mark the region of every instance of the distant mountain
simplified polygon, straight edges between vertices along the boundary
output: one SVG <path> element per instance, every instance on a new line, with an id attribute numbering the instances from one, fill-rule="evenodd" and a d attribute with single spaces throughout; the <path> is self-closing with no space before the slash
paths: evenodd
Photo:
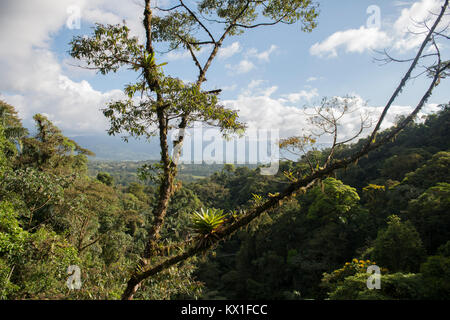
<path id="1" fill-rule="evenodd" d="M 109 136 L 105 135 L 96 135 L 94 136 L 71 136 L 70 138 L 77 142 L 81 146 L 94 152 L 97 155 L 92 159 L 99 160 L 128 161 L 133 161 L 152 160 L 159 159 L 160 152 L 159 147 L 159 142 L 157 138 L 153 139 L 149 142 L 144 139 L 138 140 L 131 138 L 128 143 L 123 141 L 120 137 Z"/>
<path id="2" fill-rule="evenodd" d="M 109 161 L 135 161 L 160 160 L 160 149 L 158 137 L 154 137 L 149 142 L 144 139 L 138 140 L 132 138 L 126 143 L 119 137 L 110 136 L 103 135 L 70 136 L 70 138 L 77 142 L 79 145 L 92 151 L 97 155 L 90 160 Z M 214 162 L 217 157 L 222 162 L 231 161 L 225 155 L 227 151 L 223 141 L 219 142 L 223 149 L 214 150 L 214 158 L 211 154 L 211 150 L 206 150 L 206 148 L 210 148 L 214 146 L 214 142 L 207 140 L 203 140 L 200 145 L 203 151 L 200 155 L 195 152 L 193 140 L 190 143 L 190 150 L 188 157 L 197 163 L 205 161 L 210 161 Z M 251 165 L 257 165 L 255 161 L 260 160 L 263 155 L 257 152 L 250 157 L 250 150 L 254 150 L 250 146 L 250 142 L 246 140 L 244 152 L 240 154 L 235 144 L 232 150 L 232 163 L 237 163 L 238 158 L 240 163 L 244 162 Z M 263 140 L 256 146 L 252 147 L 259 148 L 268 141 Z M 266 163 L 270 154 L 266 154 L 263 161 L 257 163 Z M 169 140 L 169 152 L 172 153 L 172 144 Z M 183 150 L 184 152 L 189 145 L 185 143 Z"/>

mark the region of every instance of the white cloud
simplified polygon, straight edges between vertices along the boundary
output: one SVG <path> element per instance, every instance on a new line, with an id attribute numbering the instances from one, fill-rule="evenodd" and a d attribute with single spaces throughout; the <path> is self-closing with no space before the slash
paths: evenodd
<path id="1" fill-rule="evenodd" d="M 443 0 L 422 0 L 412 3 L 406 3 L 398 0 L 393 6 L 402 6 L 409 5 L 409 8 L 402 9 L 400 15 L 392 26 L 387 23 L 383 23 L 384 26 L 389 25 L 389 29 L 383 30 L 376 28 L 369 28 L 362 26 L 358 29 L 350 29 L 336 32 L 323 41 L 314 44 L 310 49 L 310 54 L 322 57 L 338 57 L 338 48 L 344 48 L 345 52 L 360 53 L 374 49 L 381 49 L 392 46 L 401 53 L 415 48 L 420 45 L 425 36 L 423 32 L 427 30 L 417 25 L 414 21 L 418 22 L 422 22 L 430 18 L 436 18 L 429 12 L 438 13 L 443 3 Z M 450 15 L 443 18 L 442 25 L 444 26 L 450 23 Z"/>
<path id="2" fill-rule="evenodd" d="M 318 91 L 316 88 L 311 89 L 310 91 L 302 90 L 300 92 L 288 94 L 283 96 L 285 98 L 290 102 L 294 103 L 298 102 L 302 100 L 307 100 L 305 101 L 309 102 L 314 98 L 318 97 L 319 96 Z"/>
<path id="3" fill-rule="evenodd" d="M 224 105 L 239 110 L 240 119 L 246 123 L 250 129 L 279 129 L 282 137 L 296 135 L 300 134 L 301 130 L 307 127 L 307 120 L 302 109 L 298 105 L 299 100 L 293 97 L 299 93 L 294 93 L 278 97 L 274 97 L 274 93 L 278 90 L 278 86 L 263 86 L 268 81 L 256 79 L 249 82 L 247 88 L 243 89 L 236 99 L 228 100 L 223 101 Z M 291 96 L 292 100 L 286 99 L 287 96 Z M 314 89 L 314 95 L 318 92 Z"/>
<path id="4" fill-rule="evenodd" d="M 411 4 L 411 2 L 405 1 L 393 1 L 393 6 L 399 7 L 402 6 L 410 6 Z"/>
<path id="5" fill-rule="evenodd" d="M 247 73 L 257 67 L 253 61 L 256 60 L 259 62 L 269 62 L 271 54 L 276 51 L 277 47 L 276 45 L 271 45 L 269 49 L 265 51 L 261 52 L 254 48 L 249 49 L 244 55 L 244 59 L 242 60 L 236 65 L 228 64 L 224 66 L 231 72 L 228 74 L 242 74 Z M 232 52 L 232 49 L 230 45 L 228 52 Z M 239 47 L 236 44 L 234 50 Z M 240 46 L 239 49 L 240 52 Z"/>
<path id="6" fill-rule="evenodd" d="M 240 120 L 246 123 L 250 129 L 278 129 L 281 138 L 311 133 L 314 129 L 308 120 L 309 115 L 314 114 L 314 103 L 304 108 L 300 106 L 302 101 L 318 96 L 317 90 L 313 89 L 309 93 L 305 91 L 296 92 L 284 95 L 280 97 L 274 97 L 273 94 L 277 88 L 276 86 L 266 87 L 262 87 L 263 80 L 257 80 L 250 83 L 248 87 L 239 94 L 237 98 L 223 101 L 224 105 L 239 111 Z M 348 114 L 341 119 L 341 124 L 339 128 L 339 138 L 341 142 L 354 136 L 360 130 L 360 116 L 366 114 L 370 115 L 372 120 L 376 120 L 383 110 L 384 106 L 373 106 L 367 105 L 362 97 L 354 94 L 353 105 L 355 111 Z M 381 129 L 385 129 L 392 126 L 396 123 L 398 116 L 409 114 L 414 108 L 410 106 L 402 106 L 394 105 L 390 109 L 382 125 Z M 436 104 L 427 104 L 418 116 L 419 120 L 423 115 L 438 111 L 438 108 Z M 319 140 L 320 143 L 325 145 L 330 142 L 331 137 L 322 136 Z M 365 130 L 363 136 L 370 134 L 370 128 Z"/>
<path id="7" fill-rule="evenodd" d="M 349 30 L 336 32 L 321 43 L 315 43 L 310 49 L 310 53 L 321 57 L 325 56 L 330 57 L 335 57 L 338 55 L 337 50 L 340 47 L 344 47 L 347 52 L 356 52 L 361 53 L 367 50 L 376 49 L 380 49 L 390 44 L 392 40 L 385 32 L 375 28 L 367 28 L 363 26 L 358 29 L 351 29 Z"/>
<path id="8" fill-rule="evenodd" d="M 277 50 L 277 46 L 275 45 L 271 45 L 269 49 L 265 51 L 261 52 L 258 52 L 258 50 L 254 48 L 249 49 L 246 54 L 247 57 L 252 57 L 257 59 L 260 61 L 265 62 L 269 62 L 270 58 L 270 55 L 276 51 Z"/>
<path id="9" fill-rule="evenodd" d="M 222 59 L 226 59 L 229 58 L 237 53 L 239 53 L 242 49 L 239 42 L 233 42 L 232 44 L 226 47 L 222 47 L 219 51 L 218 53 L 218 57 Z"/>
<path id="10" fill-rule="evenodd" d="M 232 85 L 227 86 L 223 86 L 220 88 L 224 91 L 230 91 L 228 92 L 235 91 L 237 87 L 237 85 L 236 84 L 232 84 Z"/>
<path id="11" fill-rule="evenodd" d="M 118 23 L 122 21 L 119 16 L 127 19 L 127 23 L 136 30 L 136 35 L 142 34 L 140 15 L 141 8 L 132 1 L 127 6 L 123 5 L 123 1 L 97 0 L 90 1 L 84 0 L 67 0 L 15 1 L 11 0 L 0 2 L 0 68 L 2 72 L 0 79 L 0 90 L 3 99 L 15 106 L 24 122 L 29 122 L 33 115 L 37 113 L 44 113 L 65 131 L 71 133 L 103 132 L 107 127 L 106 120 L 100 110 L 108 101 L 121 98 L 123 93 L 119 90 L 112 90 L 105 92 L 97 91 L 85 80 L 77 82 L 68 77 L 80 75 L 66 63 L 73 61 L 67 57 L 61 65 L 56 56 L 51 50 L 51 41 L 54 34 L 66 27 L 66 22 L 70 14 L 67 9 L 72 6 L 78 6 L 81 12 L 82 24 L 93 21 L 104 23 Z"/>
<path id="12" fill-rule="evenodd" d="M 187 50 L 180 51 L 178 50 L 173 50 L 164 55 L 164 59 L 171 61 L 186 59 L 192 59 L 191 53 Z M 196 54 L 197 59 L 211 48 L 211 46 L 203 46 L 197 51 L 195 51 L 195 56 Z"/>
<path id="13" fill-rule="evenodd" d="M 46 51 L 38 51 L 34 50 L 28 64 L 14 67 L 10 72 L 17 72 L 17 76 L 9 75 L 9 84 L 1 80 L 0 87 L 8 92 L 16 93 L 12 95 L 5 94 L 4 98 L 18 109 L 21 117 L 26 120 L 30 120 L 35 113 L 47 113 L 50 119 L 63 129 L 73 133 L 98 132 L 104 131 L 107 127 L 106 120 L 100 110 L 109 100 L 124 98 L 121 90 L 113 90 L 103 93 L 92 88 L 90 84 L 85 80 L 78 82 L 73 81 L 63 74 L 60 66 L 53 55 Z M 28 73 L 27 77 L 20 76 Z"/>
<path id="14" fill-rule="evenodd" d="M 163 57 L 170 61 L 173 61 L 183 59 L 191 58 L 191 55 L 189 51 L 187 50 L 183 50 L 185 51 L 170 51 Z"/>
<path id="15" fill-rule="evenodd" d="M 248 89 L 253 89 L 259 87 L 263 83 L 267 81 L 259 79 L 258 79 L 255 79 L 251 80 L 248 86 Z"/>
<path id="16" fill-rule="evenodd" d="M 298 129 L 302 127 L 306 124 L 306 119 L 304 119 L 302 111 L 298 107 L 288 105 L 283 101 L 273 98 L 270 94 L 272 90 L 265 94 L 248 95 L 244 94 L 239 95 L 237 99 L 222 101 L 227 106 L 239 110 L 240 119 L 247 123 L 249 129 L 280 129 L 282 134 L 286 136 L 298 134 Z"/>
<path id="17" fill-rule="evenodd" d="M 231 65 L 229 64 L 225 65 L 226 68 L 230 70 L 230 74 L 242 74 L 247 73 L 255 68 L 255 66 L 251 61 L 244 59 L 239 62 L 239 64 L 235 65 Z"/>
<path id="18" fill-rule="evenodd" d="M 424 26 L 417 25 L 416 21 L 420 23 L 430 19 L 434 22 L 435 17 L 429 13 L 439 13 L 444 2 L 440 0 L 422 0 L 414 3 L 410 8 L 406 8 L 401 11 L 401 16 L 394 22 L 393 30 L 395 34 L 396 40 L 393 47 L 401 52 L 407 51 L 417 47 L 421 44 L 425 37 L 424 31 L 428 31 L 422 27 Z M 450 18 L 448 15 L 443 17 L 442 25 L 444 26 L 450 24 Z M 430 20 L 427 24 L 431 24 Z"/>

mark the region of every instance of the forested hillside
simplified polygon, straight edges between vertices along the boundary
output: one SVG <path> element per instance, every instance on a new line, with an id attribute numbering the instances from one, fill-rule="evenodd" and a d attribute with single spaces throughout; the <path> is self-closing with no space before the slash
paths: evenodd
<path id="1" fill-rule="evenodd" d="M 146 164 L 155 164 L 157 161 L 101 161 L 94 159 L 88 162 L 88 174 L 95 177 L 100 172 L 109 173 L 116 183 L 125 186 L 133 182 L 139 182 L 140 180 L 138 170 L 140 168 Z M 184 164 L 180 166 L 178 178 L 183 181 L 189 182 L 205 178 L 211 175 L 215 172 L 223 169 L 224 165 L 220 164 Z M 258 166 L 253 164 L 241 165 L 251 168 L 255 168 Z"/>
<path id="2" fill-rule="evenodd" d="M 449 145 L 450 111 L 447 106 L 439 114 L 429 116 L 424 123 L 411 125 L 394 140 L 347 169 L 339 171 L 306 193 L 285 204 L 273 216 L 266 215 L 251 225 L 248 232 L 242 232 L 217 250 L 215 258 L 209 258 L 196 275 L 205 282 L 210 297 L 224 297 L 232 299 L 299 299 L 303 298 L 324 299 L 448 299 L 450 292 L 447 284 L 449 280 L 450 212 L 450 160 Z M 233 208 L 240 205 L 245 206 L 245 194 L 248 198 L 253 194 L 266 195 L 279 189 L 278 184 L 283 183 L 282 175 L 272 179 L 263 179 L 248 169 L 214 174 L 209 180 L 190 185 L 204 202 L 208 203 L 210 197 L 200 191 L 225 186 L 210 205 L 222 208 Z M 367 290 L 367 267 L 372 264 L 380 265 L 382 272 L 382 290 Z M 357 143 L 338 151 L 338 157 L 344 156 L 364 143 L 364 138 Z M 284 163 L 285 172 L 290 167 L 303 165 L 301 161 L 297 163 Z M 388 134 L 388 129 L 380 135 Z"/>
<path id="3" fill-rule="evenodd" d="M 173 299 L 186 298 L 211 299 L 448 299 L 450 295 L 450 148 L 449 143 L 450 105 L 443 105 L 439 114 L 429 115 L 424 122 L 411 124 L 393 140 L 351 165 L 318 182 L 311 188 L 283 201 L 282 205 L 263 214 L 208 253 L 170 267 L 145 282 L 135 297 L 139 299 Z M 121 297 L 128 277 L 145 246 L 147 231 L 153 223 L 157 192 L 154 182 L 114 178 L 123 175 L 123 168 L 100 162 L 88 164 L 88 156 L 93 154 L 67 137 L 43 115 L 35 115 L 37 134 L 31 135 L 22 126 L 13 106 L 0 102 L 0 299 L 117 299 Z M 218 224 L 237 219 L 253 206 L 277 194 L 293 177 L 289 174 L 306 166 L 308 155 L 301 159 L 282 163 L 278 175 L 262 176 L 257 169 L 228 165 L 207 177 L 198 180 L 194 171 L 175 181 L 175 190 L 169 204 L 158 255 L 162 259 L 184 250 L 183 245 L 198 234 L 206 225 L 196 218 L 195 212 L 215 213 L 214 217 L 223 216 Z M 69 290 L 67 286 L 67 268 L 72 265 L 80 266 L 82 285 L 79 290 Z M 366 285 L 369 265 L 380 266 L 382 274 L 380 290 L 369 290 Z M 352 153 L 365 143 L 364 138 L 351 146 L 343 145 L 336 152 L 337 159 Z M 312 155 L 320 162 L 324 162 L 329 150 L 321 150 Z M 392 129 L 380 133 L 379 140 Z"/>
<path id="4" fill-rule="evenodd" d="M 372 3 L 368 0 L 349 2 L 302 0 L 151 1 L 74 1 L 36 2 L 1 1 L 0 15 L 0 63 L 0 300 L 189 300 L 186 306 L 173 308 L 166 315 L 213 317 L 215 306 L 191 309 L 191 300 L 450 300 L 450 106 L 448 98 L 450 19 L 450 0 L 423 0 Z M 277 317 L 270 305 L 241 305 L 239 316 Z M 185 165 L 188 159 L 203 160 L 203 165 Z M 219 316 L 228 315 L 229 304 Z M 157 312 L 146 304 L 146 311 Z"/>

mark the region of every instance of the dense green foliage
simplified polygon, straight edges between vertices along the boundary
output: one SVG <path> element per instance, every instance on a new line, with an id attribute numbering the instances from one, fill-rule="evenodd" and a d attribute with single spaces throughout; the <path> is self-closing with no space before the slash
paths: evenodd
<path id="1" fill-rule="evenodd" d="M 157 161 L 100 161 L 95 159 L 88 162 L 88 171 L 89 175 L 95 177 L 100 172 L 109 174 L 114 180 L 116 184 L 126 186 L 133 182 L 137 183 L 141 182 L 137 171 L 146 164 L 155 164 Z M 208 177 L 216 172 L 220 171 L 225 167 L 220 164 L 184 164 L 179 166 L 179 172 L 177 178 L 184 182 L 191 182 Z M 258 165 L 250 164 L 244 166 L 251 168 L 256 168 Z M 241 167 L 245 165 L 235 165 Z"/>
<path id="2" fill-rule="evenodd" d="M 210 298 L 231 299 L 448 299 L 450 295 L 450 153 L 448 125 L 450 110 L 445 106 L 438 114 L 429 116 L 423 123 L 412 124 L 392 142 L 350 167 L 322 180 L 307 192 L 300 192 L 277 209 L 266 213 L 223 243 L 215 247 L 212 254 L 190 259 L 146 281 L 135 298 L 144 299 Z M 131 175 L 141 163 L 88 163 L 87 156 L 91 153 L 64 136 L 48 119 L 41 115 L 35 117 L 37 133 L 31 137 L 23 130 L 13 108 L 9 107 L 0 126 L 0 299 L 119 299 L 128 277 L 145 245 L 146 231 L 152 222 L 157 188 L 151 181 L 144 182 Z M 287 182 L 286 173 L 305 165 L 304 159 L 280 163 L 280 172 L 274 176 L 262 176 L 258 169 L 228 165 L 220 167 L 197 166 L 186 172 L 184 177 L 176 182 L 176 190 L 170 202 L 165 225 L 161 232 L 161 257 L 183 251 L 183 242 L 195 238 L 209 241 L 214 232 L 259 201 L 272 196 Z M 368 290 L 366 283 L 369 275 L 366 270 L 371 264 L 381 267 L 381 290 Z M 80 266 L 82 285 L 81 290 L 69 290 L 67 268 L 72 265 Z M 337 157 L 347 154 L 364 142 L 354 144 L 337 149 Z M 15 130 L 23 135 L 12 135 Z"/>
<path id="3" fill-rule="evenodd" d="M 35 136 L 22 136 L 21 141 L 23 148 L 15 150 L 14 137 L 4 135 L 8 128 L 0 125 L 0 269 L 1 297 L 5 299 L 58 299 L 62 298 L 77 299 L 119 299 L 126 279 L 144 245 L 146 225 L 150 224 L 154 189 L 150 186 L 131 183 L 125 187 L 115 185 L 112 177 L 106 173 L 99 172 L 95 177 L 89 177 L 87 169 L 87 156 L 91 153 L 63 135 L 48 119 L 41 115 L 35 115 L 37 132 Z M 140 298 L 150 299 L 184 297 L 198 297 L 201 285 L 190 276 L 194 270 L 194 264 L 187 263 L 177 268 L 172 268 L 162 273 L 140 292 Z M 192 210 L 199 210 L 202 204 L 191 200 L 190 194 L 180 191 L 179 201 L 187 205 L 176 212 L 177 219 L 170 219 L 166 228 L 172 228 L 179 223 L 183 215 L 188 216 Z M 70 265 L 78 265 L 81 271 L 82 289 L 70 291 L 66 283 L 69 278 L 67 270 Z M 19 123 L 15 113 L 8 113 L 5 123 Z M 182 235 L 171 234 L 166 238 L 168 243 L 179 241 Z"/>
<path id="4" fill-rule="evenodd" d="M 448 299 L 449 293 L 447 283 L 446 257 L 439 248 L 449 241 L 449 154 L 449 110 L 447 105 L 439 114 L 429 116 L 424 122 L 412 124 L 394 140 L 352 166 L 337 172 L 335 177 L 326 179 L 305 194 L 300 194 L 276 211 L 262 217 L 251 225 L 248 232 L 240 232 L 217 249 L 215 255 L 202 264 L 197 274 L 206 284 L 208 298 L 223 297 L 234 299 L 295 299 L 302 298 L 325 299 Z M 245 207 L 245 201 L 235 201 L 241 197 L 255 193 L 266 196 L 278 188 L 282 175 L 270 178 L 254 175 L 252 170 L 245 172 L 223 172 L 191 185 L 194 190 L 211 190 L 214 201 L 208 200 L 208 193 L 198 193 L 203 202 L 218 208 Z M 372 261 L 382 269 L 381 290 L 369 290 L 366 285 L 368 277 L 366 265 L 357 270 L 350 268 L 341 273 L 342 266 L 352 266 L 353 261 Z M 344 146 L 337 151 L 337 157 L 350 154 L 364 143 L 364 138 L 352 146 Z M 304 165 L 299 163 L 283 163 L 280 170 L 288 171 Z M 380 135 L 389 133 L 390 128 Z"/>

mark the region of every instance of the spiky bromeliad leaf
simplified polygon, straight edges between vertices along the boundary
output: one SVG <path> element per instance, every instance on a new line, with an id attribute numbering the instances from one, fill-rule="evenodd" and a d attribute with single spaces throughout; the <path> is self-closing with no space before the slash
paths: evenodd
<path id="1" fill-rule="evenodd" d="M 193 228 L 197 234 L 202 235 L 208 235 L 214 232 L 218 227 L 224 223 L 227 215 L 223 213 L 223 210 L 215 209 L 208 209 L 204 210 L 203 207 L 199 212 L 195 211 L 193 214 Z"/>

